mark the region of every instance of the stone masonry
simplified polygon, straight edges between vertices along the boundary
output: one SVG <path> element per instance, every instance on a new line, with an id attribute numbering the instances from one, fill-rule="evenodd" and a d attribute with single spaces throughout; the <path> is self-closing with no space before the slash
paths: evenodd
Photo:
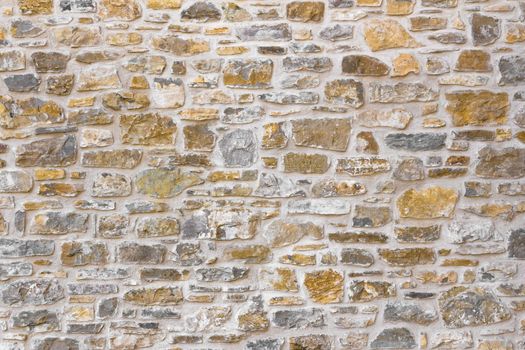
<path id="1" fill-rule="evenodd" d="M 428 349 L 525 350 L 525 2 L 513 0 L 29 0 L 0 0 L 0 350 L 255 350 Z"/>

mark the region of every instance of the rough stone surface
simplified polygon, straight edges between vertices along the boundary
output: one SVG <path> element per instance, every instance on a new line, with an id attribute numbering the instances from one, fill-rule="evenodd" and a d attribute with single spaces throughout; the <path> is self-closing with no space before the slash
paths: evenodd
<path id="1" fill-rule="evenodd" d="M 525 6 L 521 1 L 489 0 L 227 0 L 0 0 L 0 350 L 306 350 L 425 349 L 525 350 L 525 55 Z"/>

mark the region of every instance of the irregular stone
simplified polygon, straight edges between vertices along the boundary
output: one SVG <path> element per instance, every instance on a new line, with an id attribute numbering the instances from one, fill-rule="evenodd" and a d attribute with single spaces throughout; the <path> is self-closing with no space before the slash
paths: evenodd
<path id="1" fill-rule="evenodd" d="M 216 7 L 213 3 L 205 1 L 196 1 L 188 7 L 182 10 L 181 15 L 181 20 L 184 21 L 207 22 L 217 21 L 221 19 L 222 15 L 220 9 Z"/>
<path id="2" fill-rule="evenodd" d="M 57 42 L 61 44 L 69 46 L 73 48 L 83 47 L 90 46 L 96 46 L 100 44 L 101 40 L 101 33 L 100 28 L 96 27 L 83 27 L 72 26 L 68 27 L 55 28 L 54 35 Z"/>
<path id="3" fill-rule="evenodd" d="M 126 302 L 136 305 L 177 305 L 183 302 L 183 295 L 181 287 L 159 287 L 157 288 L 152 288 L 132 289 L 125 293 L 123 299 Z"/>
<path id="4" fill-rule="evenodd" d="M 110 130 L 89 128 L 84 128 L 81 130 L 80 137 L 79 145 L 81 148 L 98 147 L 103 147 L 112 145 L 114 141 L 112 132 Z"/>
<path id="5" fill-rule="evenodd" d="M 31 176 L 27 173 L 21 170 L 0 170 L 0 193 L 22 193 L 31 191 L 33 184 L 33 180 Z"/>
<path id="6" fill-rule="evenodd" d="M 10 92 L 23 92 L 38 91 L 39 86 L 41 82 L 40 78 L 35 75 L 31 73 L 26 74 L 22 74 L 9 76 L 4 78 L 4 82 Z"/>
<path id="7" fill-rule="evenodd" d="M 367 302 L 382 298 L 396 297 L 396 289 L 395 285 L 385 281 L 374 281 L 356 280 L 352 280 L 349 285 L 348 295 L 351 302 Z"/>
<path id="8" fill-rule="evenodd" d="M 324 93 L 327 101 L 333 103 L 345 104 L 355 108 L 361 107 L 364 103 L 364 90 L 363 85 L 361 82 L 351 79 L 340 79 L 336 80 L 330 81 L 325 85 Z"/>
<path id="9" fill-rule="evenodd" d="M 488 72 L 492 71 L 491 58 L 490 53 L 483 50 L 463 50 L 458 57 L 454 70 L 464 72 Z"/>
<path id="10" fill-rule="evenodd" d="M 146 4 L 148 8 L 156 10 L 166 10 L 177 9 L 181 8 L 182 0 L 147 0 Z"/>
<path id="11" fill-rule="evenodd" d="M 396 203 L 401 217 L 403 218 L 424 219 L 430 219 L 447 217 L 451 217 L 454 211 L 455 206 L 458 200 L 458 196 L 457 191 L 451 188 L 447 188 L 434 186 L 421 189 L 422 190 L 411 189 L 407 190 L 398 198 Z"/>
<path id="12" fill-rule="evenodd" d="M 77 150 L 77 145 L 75 136 L 71 135 L 50 139 L 42 139 L 18 146 L 15 151 L 16 163 L 17 166 L 25 167 L 38 166 L 67 166 L 75 163 Z"/>
<path id="13" fill-rule="evenodd" d="M 280 23 L 282 24 L 268 25 L 253 25 L 245 27 L 238 27 L 235 29 L 236 35 L 241 41 L 287 41 L 291 40 L 292 33 L 291 29 L 287 23 Z"/>
<path id="14" fill-rule="evenodd" d="M 450 328 L 473 327 L 471 326 L 490 325 L 510 319 L 511 314 L 507 307 L 488 290 L 481 287 L 472 287 L 456 286 L 440 294 L 438 301 L 440 313 L 446 327 Z"/>
<path id="15" fill-rule="evenodd" d="M 263 339 L 251 340 L 247 342 L 246 347 L 247 350 L 281 350 L 284 343 L 284 339 L 282 338 L 277 338 L 275 339 L 271 338 L 267 338 Z"/>
<path id="16" fill-rule="evenodd" d="M 378 249 L 378 253 L 381 258 L 391 266 L 412 266 L 419 265 L 430 264 L 434 263 L 436 259 L 436 255 L 433 249 L 429 248 L 404 248 L 402 249 Z"/>
<path id="17" fill-rule="evenodd" d="M 298 350 L 302 349 L 306 350 L 323 349 L 329 350 L 333 349 L 333 341 L 331 337 L 325 334 L 314 334 L 312 335 L 294 336 L 289 338 L 290 350 Z"/>
<path id="18" fill-rule="evenodd" d="M 173 34 L 166 34 L 164 35 L 154 36 L 152 39 L 151 44 L 153 48 L 162 51 L 171 53 L 177 56 L 191 56 L 196 55 L 210 51 L 210 47 L 208 42 L 204 40 L 200 39 L 185 39 Z"/>
<path id="19" fill-rule="evenodd" d="M 525 59 L 520 56 L 504 56 L 499 59 L 498 66 L 501 76 L 499 83 L 501 85 L 522 85 L 525 81 L 525 74 L 523 69 L 525 66 Z"/>
<path id="20" fill-rule="evenodd" d="M 33 266 L 31 263 L 17 262 L 13 262 L 11 263 L 4 263 L 0 264 L 0 280 L 4 281 L 14 277 L 31 276 L 33 273 Z M 1 250 L 2 249 L 0 246 L 0 256 L 2 255 Z"/>
<path id="21" fill-rule="evenodd" d="M 485 45 L 489 45 L 495 42 L 499 38 L 501 33 L 500 24 L 500 19 L 495 18 L 490 16 L 486 16 L 478 13 L 474 13 L 471 18 L 471 33 L 473 40 L 475 46 Z"/>
<path id="22" fill-rule="evenodd" d="M 302 22 L 320 22 L 323 20 L 324 12 L 324 6 L 325 6 L 323 2 L 305 1 L 294 1 L 289 3 L 288 3 L 286 7 L 287 19 L 291 21 Z"/>
<path id="23" fill-rule="evenodd" d="M 11 317 L 13 327 L 18 328 L 25 328 L 32 332 L 49 332 L 56 331 L 60 330 L 60 325 L 59 320 L 56 313 L 48 310 L 37 310 L 35 311 L 22 311 L 15 315 Z"/>
<path id="24" fill-rule="evenodd" d="M 9 129 L 60 123 L 64 121 L 64 115 L 62 107 L 55 102 L 43 100 L 33 97 L 26 99 L 14 100 L 9 96 L 2 96 L 0 99 L 0 126 Z"/>
<path id="25" fill-rule="evenodd" d="M 329 215 L 344 215 L 349 214 L 351 210 L 350 203 L 346 201 L 339 199 L 311 199 L 309 200 L 296 200 L 288 202 L 288 212 L 291 214 L 306 214 Z"/>
<path id="26" fill-rule="evenodd" d="M 392 60 L 393 66 L 393 70 L 391 74 L 393 77 L 406 76 L 411 73 L 415 74 L 419 74 L 420 69 L 419 64 L 416 58 L 411 54 L 400 54 Z"/>
<path id="27" fill-rule="evenodd" d="M 96 2 L 93 0 L 60 0 L 59 6 L 62 12 L 85 13 L 90 13 L 95 12 L 96 8 Z"/>
<path id="28" fill-rule="evenodd" d="M 59 52 L 34 52 L 31 56 L 35 69 L 37 73 L 55 73 L 64 72 L 70 59 L 70 56 Z"/>
<path id="29" fill-rule="evenodd" d="M 323 197 L 323 198 L 344 196 L 342 197 L 360 195 L 366 193 L 366 189 L 365 185 L 357 182 L 344 180 L 338 181 L 331 179 L 322 180 L 314 184 L 311 190 L 313 195 L 316 197 Z"/>
<path id="30" fill-rule="evenodd" d="M 259 269 L 258 280 L 260 284 L 260 288 L 263 290 L 279 291 L 286 292 L 296 292 L 300 289 L 296 277 L 295 270 L 287 268 L 276 268 L 274 269 Z"/>
<path id="31" fill-rule="evenodd" d="M 388 0 L 387 3 L 387 9 L 386 13 L 389 15 L 397 15 L 395 16 L 403 15 L 407 15 L 412 13 L 415 5 L 415 1 L 413 0 L 409 1 L 403 0 Z"/>
<path id="32" fill-rule="evenodd" d="M 44 15 L 51 14 L 53 10 L 53 0 L 36 0 L 38 1 L 30 0 L 18 0 L 18 6 L 22 14 L 27 15 Z"/>
<path id="33" fill-rule="evenodd" d="M 350 25 L 346 25 L 334 24 L 336 25 L 326 27 L 322 29 L 319 33 L 319 37 L 324 40 L 328 40 L 333 42 L 351 39 L 353 38 L 354 27 Z"/>
<path id="34" fill-rule="evenodd" d="M 376 207 L 360 205 L 355 205 L 354 215 L 352 219 L 352 226 L 357 227 L 368 228 L 381 227 L 385 225 L 391 221 L 391 211 L 389 207 Z"/>
<path id="35" fill-rule="evenodd" d="M 389 66 L 380 60 L 376 58 L 370 56 L 364 55 L 350 55 L 348 56 L 344 56 L 342 62 L 342 69 L 343 73 L 354 75 L 363 76 L 381 76 L 388 75 L 390 70 Z"/>
<path id="36" fill-rule="evenodd" d="M 349 142 L 351 127 L 350 119 L 346 118 L 341 119 L 312 119 L 292 120 L 292 126 L 293 138 L 296 145 L 324 149 L 340 151 L 345 151 Z"/>
<path id="37" fill-rule="evenodd" d="M 120 117 L 121 139 L 124 144 L 143 145 L 166 145 L 174 143 L 174 135 L 177 128 L 171 117 L 161 115 L 157 113 L 145 113 L 147 114 L 123 115 Z"/>
<path id="38" fill-rule="evenodd" d="M 345 173 L 351 176 L 364 176 L 375 175 L 381 173 L 390 171 L 391 167 L 388 160 L 375 157 L 370 158 L 358 157 L 352 158 L 345 158 L 337 160 L 336 171 L 338 173 Z"/>
<path id="39" fill-rule="evenodd" d="M 22 306 L 29 305 L 33 306 L 48 305 L 54 304 L 64 298 L 64 290 L 57 280 L 49 279 L 35 279 L 31 280 L 19 280 L 4 284 L 0 291 L 1 302 L 5 305 L 10 306 Z"/>
<path id="40" fill-rule="evenodd" d="M 273 71 L 273 62 L 269 59 L 234 59 L 226 61 L 223 71 L 223 81 L 226 86 L 234 88 L 241 88 L 258 89 L 271 87 L 271 83 Z"/>
<path id="41" fill-rule="evenodd" d="M 418 304 L 398 302 L 389 303 L 385 306 L 384 313 L 384 317 L 385 321 L 390 322 L 403 322 L 419 324 L 424 325 L 428 325 L 432 323 L 438 319 L 438 315 L 436 311 L 431 309 L 429 310 L 422 309 Z"/>
<path id="42" fill-rule="evenodd" d="M 0 257 L 5 258 L 19 258 L 23 257 L 44 256 L 48 256 L 53 254 L 55 245 L 52 240 L 23 240 L 8 238 L 0 238 Z"/>
<path id="43" fill-rule="evenodd" d="M 325 325 L 324 313 L 321 309 L 317 308 L 312 308 L 310 309 L 288 310 L 282 310 L 276 311 L 273 315 L 272 322 L 276 327 L 288 329 L 297 329 L 312 328 L 321 327 Z"/>
<path id="44" fill-rule="evenodd" d="M 116 256 L 118 261 L 125 264 L 159 264 L 163 262 L 166 254 L 167 250 L 166 246 L 160 244 L 152 245 L 142 245 L 135 243 L 128 242 L 124 242 L 117 247 L 117 251 Z"/>
<path id="45" fill-rule="evenodd" d="M 154 218 L 144 218 L 137 222 L 136 227 L 136 233 L 139 238 L 146 238 L 174 236 L 178 236 L 179 232 L 179 225 L 177 219 L 170 217 L 156 217 Z"/>
<path id="46" fill-rule="evenodd" d="M 364 249 L 354 248 L 343 248 L 341 251 L 341 258 L 340 260 L 342 264 L 355 266 L 366 267 L 372 266 L 375 260 L 372 254 L 368 251 Z"/>
<path id="47" fill-rule="evenodd" d="M 319 73 L 328 71 L 333 67 L 332 62 L 330 58 L 326 57 L 311 57 L 291 56 L 283 59 L 283 68 L 285 72 L 315 72 Z"/>
<path id="48" fill-rule="evenodd" d="M 134 168 L 139 164 L 142 157 L 142 151 L 134 149 L 116 149 L 114 150 L 105 150 L 84 152 L 82 155 L 81 162 L 82 166 L 88 167 L 107 168 L 115 168 L 130 169 Z"/>
<path id="49" fill-rule="evenodd" d="M 25 55 L 23 51 L 15 50 L 5 50 L 0 53 L 0 72 L 13 71 L 22 70 L 26 68 L 26 64 Z"/>
<path id="50" fill-rule="evenodd" d="M 185 96 L 184 85 L 181 79 L 177 78 L 176 79 L 168 78 L 154 78 L 154 85 L 153 89 L 155 92 L 152 98 L 153 103 L 155 107 L 164 109 L 171 108 L 177 108 L 183 106 L 185 101 Z"/>
<path id="51" fill-rule="evenodd" d="M 139 193 L 145 194 L 155 198 L 171 198 L 181 193 L 186 189 L 204 182 L 198 175 L 188 172 L 186 173 L 182 172 L 180 168 L 174 170 L 167 168 L 159 168 L 155 169 L 148 169 L 144 170 L 137 175 L 135 181 L 135 185 Z"/>
<path id="52" fill-rule="evenodd" d="M 448 20 L 445 18 L 433 17 L 425 16 L 415 16 L 409 18 L 410 22 L 410 30 L 415 32 L 422 31 L 430 31 L 437 30 L 446 29 Z"/>
<path id="53" fill-rule="evenodd" d="M 193 332 L 202 332 L 200 331 L 210 330 L 221 327 L 225 323 L 231 318 L 231 312 L 232 314 L 231 306 L 211 306 L 209 307 L 200 308 L 195 314 L 186 317 L 186 328 Z"/>
<path id="54" fill-rule="evenodd" d="M 247 264 L 259 264 L 264 263 L 270 261 L 272 256 L 271 251 L 267 246 L 263 245 L 245 245 L 241 246 L 230 246 L 226 248 L 223 253 L 224 258 L 228 261 L 239 260 L 243 260 Z"/>
<path id="55" fill-rule="evenodd" d="M 257 142 L 254 133 L 248 130 L 238 129 L 224 135 L 222 139 L 219 142 L 219 149 L 224 160 L 225 166 L 230 167 L 244 167 L 253 165 L 257 158 L 256 148 L 257 146 Z"/>
<path id="56" fill-rule="evenodd" d="M 130 110 L 141 109 L 149 107 L 150 101 L 147 95 L 142 93 L 136 92 L 129 92 L 123 91 L 119 92 L 113 92 L 105 93 L 102 97 L 102 105 L 113 110 L 119 111 L 123 109 Z"/>
<path id="57" fill-rule="evenodd" d="M 508 254 L 509 258 L 520 259 L 525 259 L 525 229 L 516 229 L 511 231 L 508 241 Z"/>
<path id="58" fill-rule="evenodd" d="M 270 123 L 264 125 L 264 136 L 263 134 L 261 149 L 268 149 L 285 148 L 288 142 L 288 138 L 285 132 L 284 127 L 284 123 Z"/>
<path id="59" fill-rule="evenodd" d="M 71 212 L 53 212 L 40 213 L 35 215 L 31 224 L 29 231 L 31 234 L 52 235 L 60 235 L 72 233 L 85 233 L 88 229 L 88 214 Z"/>
<path id="60" fill-rule="evenodd" d="M 64 266 L 74 266 L 97 265 L 102 265 L 107 263 L 109 259 L 109 252 L 105 243 L 85 242 L 73 241 L 75 242 L 66 242 L 61 245 L 61 261 Z"/>
<path id="61" fill-rule="evenodd" d="M 248 276 L 249 270 L 248 268 L 236 267 L 221 267 L 219 268 L 202 268 L 195 270 L 197 280 L 207 282 L 231 282 L 246 278 Z"/>
<path id="62" fill-rule="evenodd" d="M 60 349 L 71 350 L 80 350 L 80 344 L 78 340 L 70 338 L 47 337 L 42 339 L 33 339 L 31 343 L 31 348 L 35 350 Z"/>
<path id="63" fill-rule="evenodd" d="M 393 85 L 388 83 L 384 84 L 383 83 L 371 82 L 369 86 L 369 94 L 370 102 L 387 103 L 396 103 L 419 102 L 427 102 L 436 100 L 439 95 L 437 92 L 421 83 L 408 83 L 400 82 Z"/>
<path id="64" fill-rule="evenodd" d="M 81 63 L 90 64 L 107 61 L 112 61 L 116 59 L 121 56 L 117 52 L 102 50 L 104 51 L 87 51 L 79 53 L 74 57 L 76 61 Z"/>
<path id="65" fill-rule="evenodd" d="M 416 347 L 415 339 L 410 330 L 407 328 L 398 327 L 400 328 L 387 328 L 382 330 L 377 336 L 370 344 L 370 349 L 411 349 Z"/>
<path id="66" fill-rule="evenodd" d="M 441 150 L 445 145 L 445 141 L 447 134 L 443 133 L 419 133 L 411 134 L 393 133 L 387 135 L 385 138 L 385 142 L 387 146 L 393 149 L 418 152 L 419 151 Z"/>
<path id="67" fill-rule="evenodd" d="M 421 46 L 406 30 L 403 26 L 396 21 L 391 19 L 386 19 L 382 20 L 376 19 L 372 19 L 365 24 L 364 35 L 365 41 L 372 51 L 377 51 L 398 48 L 416 48 Z"/>
<path id="68" fill-rule="evenodd" d="M 454 44 L 459 45 L 465 44 L 467 42 L 467 38 L 465 34 L 458 32 L 441 32 L 441 33 L 429 35 L 427 39 L 432 40 L 439 42 L 438 43 L 446 45 L 450 45 Z"/>
<path id="69" fill-rule="evenodd" d="M 265 116 L 265 110 L 260 106 L 249 106 L 251 107 L 235 108 L 229 107 L 225 108 L 221 117 L 221 122 L 229 124 L 241 124 L 250 123 L 259 120 Z"/>
<path id="70" fill-rule="evenodd" d="M 414 181 L 421 180 L 425 178 L 425 172 L 423 162 L 421 159 L 414 157 L 408 157 L 400 159 L 398 163 L 396 168 L 393 173 L 393 177 L 398 180 L 405 181 Z"/>
<path id="71" fill-rule="evenodd" d="M 210 152 L 214 150 L 216 139 L 216 134 L 210 130 L 207 124 L 200 124 L 198 125 L 186 125 L 183 129 L 185 150 L 200 151 Z"/>
<path id="72" fill-rule="evenodd" d="M 319 96 L 317 93 L 308 91 L 302 91 L 297 93 L 277 92 L 267 93 L 259 95 L 258 96 L 261 100 L 265 102 L 284 105 L 287 104 L 317 104 L 319 101 Z"/>
<path id="73" fill-rule="evenodd" d="M 299 223 L 288 222 L 280 220 L 275 220 L 265 230 L 263 234 L 264 237 L 272 248 L 278 248 L 287 246 L 295 243 L 301 240 L 305 236 L 309 236 L 314 239 L 319 239 L 323 237 L 323 227 L 316 225 L 311 222 Z"/>
<path id="74" fill-rule="evenodd" d="M 124 2 L 117 0 L 101 0 L 99 4 L 98 14 L 104 20 L 111 20 L 132 21 L 138 18 L 142 15 L 142 10 L 140 4 L 136 0 L 132 0 Z"/>
<path id="75" fill-rule="evenodd" d="M 72 92 L 74 84 L 74 74 L 63 74 L 65 75 L 51 76 L 46 80 L 46 93 L 51 94 L 62 96 L 68 95 Z"/>
<path id="76" fill-rule="evenodd" d="M 494 179 L 503 178 L 520 178 L 525 176 L 525 149 L 511 147 L 500 149 L 496 149 L 489 146 L 487 146 L 479 151 L 478 156 L 479 160 L 475 168 L 476 175 L 483 178 L 490 178 Z"/>
<path id="77" fill-rule="evenodd" d="M 85 69 L 80 72 L 78 80 L 77 91 L 81 92 L 88 91 L 94 91 L 110 89 L 117 88 L 122 88 L 121 83 L 116 68 L 109 66 L 95 66 L 97 67 Z"/>
<path id="78" fill-rule="evenodd" d="M 446 108 L 447 112 L 451 115 L 454 126 L 479 125 L 494 125 L 505 124 L 507 121 L 507 115 L 510 104 L 507 93 L 496 93 L 485 90 L 479 90 L 477 91 L 460 91 L 444 94 L 448 102 Z"/>
<path id="79" fill-rule="evenodd" d="M 97 236 L 105 238 L 120 238 L 125 236 L 128 232 L 129 218 L 123 215 L 113 214 L 115 215 L 100 216 L 97 221 L 97 228 L 96 226 Z"/>
<path id="80" fill-rule="evenodd" d="M 454 221 L 448 224 L 448 236 L 451 242 L 452 243 L 459 244 L 467 242 L 482 241 L 487 241 L 493 237 L 495 232 L 495 227 L 492 221 L 484 220 L 471 220 L 467 221 Z"/>

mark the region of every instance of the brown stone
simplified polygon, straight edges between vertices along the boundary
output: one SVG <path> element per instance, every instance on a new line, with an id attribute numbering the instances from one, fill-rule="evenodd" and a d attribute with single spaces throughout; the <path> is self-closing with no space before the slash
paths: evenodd
<path id="1" fill-rule="evenodd" d="M 52 13 L 53 9 L 53 0 L 18 0 L 18 6 L 22 14 L 27 15 L 47 15 Z"/>
<path id="2" fill-rule="evenodd" d="M 339 151 L 345 151 L 348 145 L 351 129 L 351 123 L 349 118 L 344 118 L 342 119 L 312 119 L 292 120 L 292 127 L 293 137 L 294 143 L 298 146 L 302 146 L 316 148 Z"/>
<path id="3" fill-rule="evenodd" d="M 305 275 L 304 284 L 309 294 L 309 297 L 315 302 L 323 304 L 334 303 L 338 303 L 342 301 L 343 296 L 344 276 L 340 273 L 331 269 L 325 270 L 311 272 L 307 272 Z"/>
<path id="4" fill-rule="evenodd" d="M 198 151 L 204 151 L 209 152 L 213 151 L 215 145 L 216 139 L 216 134 L 210 130 L 208 124 L 198 124 L 194 125 L 188 125 L 184 126 L 183 130 L 184 138 L 184 144 L 185 150 Z"/>
<path id="5" fill-rule="evenodd" d="M 174 138 L 177 128 L 172 117 L 161 115 L 157 113 L 144 113 L 146 114 L 124 115 L 120 116 L 120 126 L 122 143 L 134 145 L 144 145 L 148 146 L 155 145 L 169 145 L 174 143 Z"/>
<path id="6" fill-rule="evenodd" d="M 348 105 L 352 107 L 357 108 L 361 107 L 364 103 L 364 91 L 363 84 L 359 81 L 351 79 L 339 79 L 337 80 L 329 81 L 325 86 L 324 92 L 326 100 L 329 102 Z"/>
<path id="7" fill-rule="evenodd" d="M 498 125 L 507 123 L 507 115 L 510 105 L 507 93 L 503 92 L 498 93 L 485 90 L 458 91 L 445 94 L 448 103 L 446 107 L 447 112 L 451 115 L 454 126 L 479 125 Z"/>
<path id="8" fill-rule="evenodd" d="M 182 289 L 179 287 L 161 287 L 155 288 L 132 289 L 125 293 L 123 298 L 125 302 L 128 302 L 135 305 L 175 305 L 179 304 L 183 302 L 183 298 Z"/>
<path id="9" fill-rule="evenodd" d="M 377 51 L 398 48 L 416 48 L 421 46 L 406 30 L 403 26 L 396 21 L 391 19 L 386 19 L 382 20 L 374 19 L 369 21 L 365 24 L 364 33 L 365 41 L 372 51 Z"/>
<path id="10" fill-rule="evenodd" d="M 455 205 L 458 200 L 458 195 L 456 190 L 449 188 L 435 186 L 421 189 L 422 190 L 410 189 L 404 192 L 397 200 L 397 207 L 402 218 L 425 219 L 430 219 L 447 217 L 451 217 L 454 212 Z"/>
<path id="11" fill-rule="evenodd" d="M 482 50 L 463 50 L 460 54 L 457 60 L 454 70 L 464 72 L 488 72 L 492 71 L 491 58 L 490 53 Z"/>
<path id="12" fill-rule="evenodd" d="M 306 174 L 321 174 L 325 173 L 328 169 L 330 165 L 327 155 L 315 154 L 293 153 L 288 153 L 284 155 L 284 172 L 296 172 Z"/>
<path id="13" fill-rule="evenodd" d="M 305 22 L 320 22 L 323 20 L 324 12 L 324 6 L 325 6 L 323 2 L 305 1 L 294 1 L 287 4 L 286 8 L 287 18 L 292 21 Z"/>
<path id="14" fill-rule="evenodd" d="M 354 75 L 363 76 L 383 76 L 388 74 L 390 70 L 389 66 L 377 58 L 365 55 L 350 55 L 348 56 L 344 56 L 342 62 L 342 69 L 343 73 Z"/>
<path id="15" fill-rule="evenodd" d="M 511 147 L 500 149 L 496 149 L 489 146 L 487 146 L 480 150 L 478 156 L 479 160 L 476 166 L 475 171 L 476 175 L 483 178 L 520 178 L 525 176 L 525 149 Z"/>
<path id="16" fill-rule="evenodd" d="M 113 20 L 132 21 L 138 18 L 142 15 L 142 10 L 139 2 L 135 0 L 124 1 L 120 0 L 101 0 L 99 4 L 99 9 L 98 13 L 102 19 L 107 20 Z"/>
<path id="17" fill-rule="evenodd" d="M 350 282 L 348 294 L 351 302 L 367 302 L 372 301 L 377 299 L 395 297 L 396 295 L 396 288 L 394 284 L 384 281 L 374 281 L 354 280 Z"/>
<path id="18" fill-rule="evenodd" d="M 378 253 L 381 259 L 382 259 L 390 265 L 393 266 L 400 266 L 402 267 L 429 264 L 433 264 L 436 259 L 436 255 L 433 249 L 429 248 L 404 248 L 402 249 L 378 249 Z"/>

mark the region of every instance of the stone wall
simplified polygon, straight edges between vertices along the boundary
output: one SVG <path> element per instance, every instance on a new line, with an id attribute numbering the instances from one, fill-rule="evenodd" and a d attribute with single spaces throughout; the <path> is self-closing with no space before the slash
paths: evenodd
<path id="1" fill-rule="evenodd" d="M 0 350 L 245 349 L 249 350 L 430 349 L 521 350 L 525 348 L 525 2 L 499 0 L 333 0 L 315 1 L 241 0 L 237 1 L 151 0 L 1 0 L 0 15 Z"/>

